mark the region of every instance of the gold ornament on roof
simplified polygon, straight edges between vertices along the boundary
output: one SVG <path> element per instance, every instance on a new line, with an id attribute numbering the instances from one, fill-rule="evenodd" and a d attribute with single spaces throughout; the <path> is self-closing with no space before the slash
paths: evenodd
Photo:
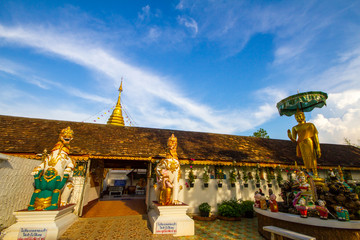
<path id="1" fill-rule="evenodd" d="M 121 78 L 121 83 L 119 89 L 119 95 L 117 103 L 114 110 L 113 111 L 110 117 L 107 122 L 107 124 L 109 124 L 119 126 L 125 126 L 124 121 L 123 115 L 122 114 L 121 97 L 121 92 L 123 91 L 122 84 L 122 80 Z"/>

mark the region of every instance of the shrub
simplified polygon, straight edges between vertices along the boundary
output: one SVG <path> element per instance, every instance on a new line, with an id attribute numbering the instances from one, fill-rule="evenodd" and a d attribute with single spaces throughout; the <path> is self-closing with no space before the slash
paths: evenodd
<path id="1" fill-rule="evenodd" d="M 241 208 L 240 203 L 235 199 L 231 199 L 233 200 L 226 200 L 219 204 L 218 207 L 218 213 L 220 216 L 229 217 L 240 217 L 241 215 Z"/>
<path id="2" fill-rule="evenodd" d="M 210 213 L 211 209 L 211 206 L 206 202 L 205 202 L 199 205 L 199 211 L 203 213 Z"/>
<path id="3" fill-rule="evenodd" d="M 254 202 L 250 200 L 247 200 L 240 203 L 241 212 L 241 216 L 244 216 L 250 218 L 254 217 L 254 213 L 253 206 Z"/>

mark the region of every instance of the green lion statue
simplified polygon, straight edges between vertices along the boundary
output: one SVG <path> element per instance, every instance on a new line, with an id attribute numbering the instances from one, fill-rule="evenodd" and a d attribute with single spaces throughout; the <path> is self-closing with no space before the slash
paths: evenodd
<path id="1" fill-rule="evenodd" d="M 75 164 L 69 157 L 70 142 L 73 138 L 73 131 L 68 127 L 61 131 L 59 138 L 59 140 L 49 154 L 46 154 L 46 150 L 45 150 L 42 158 L 43 162 L 33 170 L 32 174 L 35 180 L 35 189 L 29 204 L 28 210 L 54 210 L 59 208 L 59 206 L 65 206 L 73 189 L 73 185 L 69 178 L 71 178 Z"/>

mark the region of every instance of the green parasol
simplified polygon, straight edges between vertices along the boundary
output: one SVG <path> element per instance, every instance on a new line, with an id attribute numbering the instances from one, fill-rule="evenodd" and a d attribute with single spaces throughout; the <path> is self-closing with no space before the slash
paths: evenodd
<path id="1" fill-rule="evenodd" d="M 277 106 L 280 116 L 284 115 L 289 116 L 290 116 L 296 113 L 297 109 L 298 109 L 304 112 L 310 112 L 316 107 L 320 108 L 326 105 L 326 99 L 328 98 L 327 93 L 326 93 L 319 91 L 311 91 L 309 92 L 299 93 L 295 95 L 290 96 L 278 102 L 276 106 Z"/>

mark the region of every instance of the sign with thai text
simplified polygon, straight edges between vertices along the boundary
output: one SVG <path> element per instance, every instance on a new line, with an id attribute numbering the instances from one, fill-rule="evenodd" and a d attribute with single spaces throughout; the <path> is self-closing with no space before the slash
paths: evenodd
<path id="1" fill-rule="evenodd" d="M 45 228 L 20 228 L 20 229 L 17 240 L 45 240 L 47 232 L 47 229 Z"/>
<path id="2" fill-rule="evenodd" d="M 175 222 L 158 222 L 156 228 L 155 234 L 176 234 L 177 232 L 177 223 Z"/>

